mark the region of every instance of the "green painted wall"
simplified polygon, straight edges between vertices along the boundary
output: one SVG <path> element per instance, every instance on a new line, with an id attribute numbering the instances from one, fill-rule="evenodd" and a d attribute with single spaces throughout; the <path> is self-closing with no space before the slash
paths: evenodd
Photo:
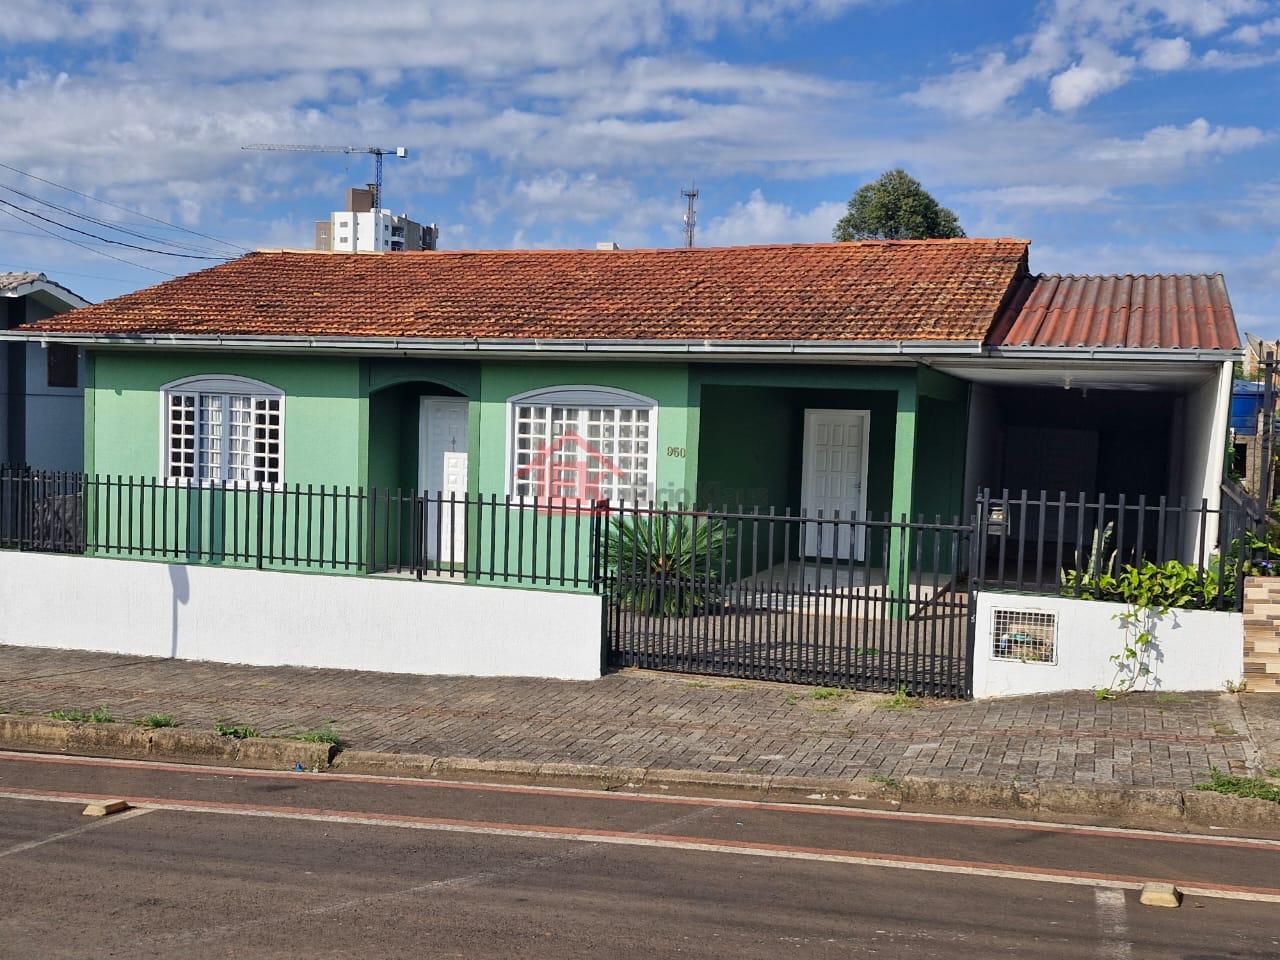
<path id="1" fill-rule="evenodd" d="M 311 357 L 269 357 L 198 352 L 102 351 L 95 353 L 93 380 L 85 395 L 93 416 L 87 420 L 86 461 L 96 473 L 162 477 L 162 387 L 173 380 L 202 375 L 236 375 L 260 380 L 285 391 L 285 482 L 360 486 L 367 470 L 361 456 L 366 426 L 359 359 L 351 358 Z"/>
<path id="2" fill-rule="evenodd" d="M 690 502 L 696 478 L 697 412 L 690 409 L 689 372 L 685 365 L 641 363 L 602 363 L 489 361 L 481 369 L 480 401 L 477 406 L 479 439 L 476 489 L 484 493 L 506 491 L 506 445 L 509 398 L 531 390 L 564 385 L 596 385 L 624 389 L 652 398 L 658 405 L 656 448 L 656 473 L 657 501 Z"/>
<path id="3" fill-rule="evenodd" d="M 86 394 L 86 463 L 92 472 L 155 477 L 161 473 L 161 389 L 166 383 L 189 376 L 227 374 L 259 379 L 285 391 L 285 484 L 413 490 L 416 485 L 419 396 L 434 393 L 470 397 L 470 490 L 501 499 L 507 488 L 508 400 L 529 390 L 566 385 L 595 385 L 622 388 L 651 398 L 659 405 L 655 450 L 657 501 L 799 508 L 804 408 L 838 408 L 871 410 L 868 491 L 869 517 L 950 513 L 959 507 L 963 474 L 965 389 L 959 382 L 924 369 L 841 365 L 709 364 L 490 360 L 471 362 L 368 359 L 308 356 L 274 357 L 193 352 L 101 351 L 90 357 Z M 572 518 L 570 535 L 559 537 L 557 517 L 530 511 L 502 520 L 492 511 L 468 517 L 469 542 L 490 550 L 490 578 L 501 583 L 500 566 L 537 562 L 542 573 L 573 572 L 589 549 L 590 516 Z M 177 527 L 199 526 L 199 549 L 256 536 L 258 505 L 231 498 L 234 524 L 220 518 L 227 503 L 203 499 L 183 503 L 174 515 Z M 409 537 L 409 522 L 380 539 L 364 528 L 371 520 L 367 505 L 335 519 L 333 503 L 325 508 L 329 548 L 337 561 L 354 548 L 358 570 L 362 542 L 383 553 Z M 262 501 L 265 537 L 289 539 L 288 501 L 275 494 Z M 873 558 L 888 548 L 893 565 L 902 559 L 903 544 L 869 543 Z M 315 503 L 301 516 L 319 521 Z"/>

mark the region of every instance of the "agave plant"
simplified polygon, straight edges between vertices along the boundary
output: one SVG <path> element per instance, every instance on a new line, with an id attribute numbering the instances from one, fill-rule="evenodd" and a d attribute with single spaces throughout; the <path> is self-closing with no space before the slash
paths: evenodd
<path id="1" fill-rule="evenodd" d="M 730 539 L 730 531 L 722 519 L 694 514 L 653 513 L 612 519 L 607 538 L 609 569 L 612 576 L 614 598 L 626 609 L 650 615 L 689 616 L 719 602 L 721 585 L 718 573 Z"/>
<path id="2" fill-rule="evenodd" d="M 1078 586 L 1081 595 L 1097 597 L 1099 593 L 1108 589 L 1112 582 L 1112 572 L 1115 566 L 1116 550 L 1104 558 L 1114 532 L 1114 522 L 1108 522 L 1105 526 L 1094 530 L 1088 555 L 1083 555 L 1077 548 L 1076 569 L 1063 569 L 1061 573 L 1062 591 L 1064 595 L 1074 594 Z"/>

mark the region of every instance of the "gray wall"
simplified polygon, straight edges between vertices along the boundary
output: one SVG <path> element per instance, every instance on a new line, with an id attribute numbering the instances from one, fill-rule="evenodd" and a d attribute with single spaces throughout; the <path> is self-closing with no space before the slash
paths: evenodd
<path id="1" fill-rule="evenodd" d="M 85 358 L 82 350 L 78 359 L 78 388 L 61 388 L 48 386 L 47 349 L 39 344 L 6 343 L 0 346 L 0 425 L 0 463 L 23 462 L 38 469 L 76 471 L 83 469 L 84 435 L 84 394 Z M 0 298 L 5 307 L 3 321 L 6 326 L 39 321 L 59 312 L 27 295 L 17 301 Z M 10 424 L 13 416 L 23 416 L 26 425 L 20 437 L 11 437 Z"/>

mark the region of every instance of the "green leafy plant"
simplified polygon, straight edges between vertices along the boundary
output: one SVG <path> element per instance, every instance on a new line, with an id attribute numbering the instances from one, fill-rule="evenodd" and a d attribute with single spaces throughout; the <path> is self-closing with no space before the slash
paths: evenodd
<path id="1" fill-rule="evenodd" d="M 840 699 L 844 698 L 845 692 L 841 690 L 829 688 L 820 688 L 812 691 L 810 694 L 811 699 L 817 700 Z"/>
<path id="2" fill-rule="evenodd" d="M 214 723 L 214 729 L 217 734 L 239 740 L 258 737 L 259 733 L 253 726 L 245 724 L 236 725 L 227 720 L 221 720 Z"/>
<path id="3" fill-rule="evenodd" d="M 615 518 L 609 526 L 607 545 L 614 598 L 624 608 L 640 613 L 658 616 L 688 616 L 719 604 L 721 585 L 718 570 L 732 537 L 724 520 L 700 515 L 673 515 L 663 514 Z"/>
<path id="4" fill-rule="evenodd" d="M 137 726 L 152 729 L 174 727 L 178 725 L 172 716 L 167 714 L 153 713 L 145 716 L 136 721 Z"/>
<path id="5" fill-rule="evenodd" d="M 105 707 L 100 706 L 88 712 L 79 709 L 57 710 L 49 712 L 48 716 L 53 719 L 81 723 L 110 723 L 115 719 Z"/>
<path id="6" fill-rule="evenodd" d="M 327 726 L 327 728 L 309 731 L 298 735 L 296 739 L 301 741 L 315 743 L 322 743 L 334 746 L 342 746 L 342 741 L 338 732 Z"/>
<path id="7" fill-rule="evenodd" d="M 909 696 L 905 686 L 899 686 L 894 694 L 887 700 L 881 704 L 882 708 L 899 711 L 919 708 L 921 705 L 920 701 Z"/>
<path id="8" fill-rule="evenodd" d="M 1212 768 L 1209 782 L 1195 785 L 1197 790 L 1212 792 L 1245 798 L 1265 800 L 1280 803 L 1280 788 L 1260 778 L 1244 777 L 1225 773 L 1216 768 Z"/>

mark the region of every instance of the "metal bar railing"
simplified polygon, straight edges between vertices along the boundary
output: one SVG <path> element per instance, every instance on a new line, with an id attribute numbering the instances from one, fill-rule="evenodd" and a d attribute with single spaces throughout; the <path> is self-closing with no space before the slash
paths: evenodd
<path id="1" fill-rule="evenodd" d="M 374 489 L 325 484 L 276 485 L 220 483 L 47 471 L 0 466 L 0 548 L 264 569 L 402 576 L 583 591 L 596 588 L 599 542 L 604 530 L 597 514 L 608 506 L 597 501 Z"/>
<path id="2" fill-rule="evenodd" d="M 1190 504 L 1184 498 L 1172 505 L 1164 495 L 1159 498 L 1078 494 L 1074 499 L 1065 491 L 1010 494 L 1007 490 L 996 496 L 984 488 L 978 496 L 974 515 L 977 539 L 976 582 L 979 589 L 1082 596 L 1100 575 L 1116 575 L 1125 568 L 1176 561 L 1193 568 L 1198 582 L 1214 581 L 1219 583 L 1218 606 L 1239 606 L 1241 595 L 1229 582 L 1248 561 L 1245 533 L 1256 528 L 1256 518 L 1248 499 L 1224 494 L 1218 507 L 1211 507 L 1206 497 Z"/>

